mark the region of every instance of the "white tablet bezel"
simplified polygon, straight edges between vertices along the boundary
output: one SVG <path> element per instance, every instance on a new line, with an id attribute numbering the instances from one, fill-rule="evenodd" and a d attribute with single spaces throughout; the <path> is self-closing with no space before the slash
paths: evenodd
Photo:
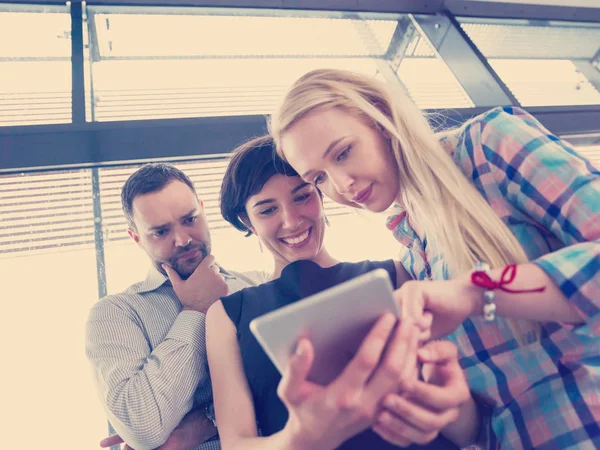
<path id="1" fill-rule="evenodd" d="M 315 359 L 308 379 L 322 385 L 327 384 L 335 378 L 354 354 L 364 337 L 378 318 L 384 313 L 389 312 L 400 318 L 400 313 L 393 295 L 393 286 L 388 273 L 385 269 L 379 268 L 355 278 L 266 314 L 251 321 L 250 328 L 257 340 L 276 367 L 282 373 L 300 337 L 310 338 L 315 350 Z"/>

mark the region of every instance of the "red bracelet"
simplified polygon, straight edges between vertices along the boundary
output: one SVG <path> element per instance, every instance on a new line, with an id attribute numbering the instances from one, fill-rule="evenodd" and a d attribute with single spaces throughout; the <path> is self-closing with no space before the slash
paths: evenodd
<path id="1" fill-rule="evenodd" d="M 478 262 L 471 274 L 471 282 L 475 285 L 485 289 L 483 296 L 485 302 L 483 310 L 485 321 L 494 321 L 496 309 L 495 298 L 495 294 L 494 290 L 498 289 L 510 293 L 518 293 L 541 292 L 545 291 L 545 287 L 530 289 L 515 290 L 505 287 L 514 281 L 517 271 L 517 264 L 512 264 L 505 267 L 498 282 L 492 280 L 489 274 L 489 265 Z"/>
<path id="2" fill-rule="evenodd" d="M 485 270 L 476 270 L 471 273 L 471 282 L 474 284 L 487 290 L 493 290 L 498 289 L 510 293 L 524 293 L 541 292 L 545 291 L 545 287 L 530 289 L 522 289 L 516 290 L 505 287 L 507 285 L 513 282 L 517 273 L 517 264 L 510 264 L 505 267 L 498 282 L 494 281 Z"/>

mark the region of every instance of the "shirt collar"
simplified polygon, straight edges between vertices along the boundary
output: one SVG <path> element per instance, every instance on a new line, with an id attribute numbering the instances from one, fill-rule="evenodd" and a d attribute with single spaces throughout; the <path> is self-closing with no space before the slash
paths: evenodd
<path id="1" fill-rule="evenodd" d="M 153 291 L 157 289 L 167 282 L 170 286 L 170 281 L 167 276 L 160 272 L 159 272 L 157 268 L 153 266 L 151 266 L 145 279 L 145 280 L 140 283 L 138 288 L 140 293 L 144 293 Z"/>
<path id="2" fill-rule="evenodd" d="M 151 292 L 157 289 L 166 283 L 170 286 L 171 283 L 167 276 L 162 273 L 155 267 L 151 266 L 145 279 L 145 280 L 140 283 L 137 290 L 141 293 Z M 218 264 L 217 265 L 225 280 L 232 280 L 237 278 L 228 271 Z"/>

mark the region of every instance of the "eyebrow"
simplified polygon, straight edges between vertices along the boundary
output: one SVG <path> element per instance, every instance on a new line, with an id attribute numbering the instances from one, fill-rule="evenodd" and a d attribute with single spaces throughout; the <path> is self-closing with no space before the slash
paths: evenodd
<path id="1" fill-rule="evenodd" d="M 347 136 L 343 136 L 331 142 L 325 151 L 321 159 L 325 159 L 328 155 L 339 142 L 343 140 Z M 301 175 L 302 178 L 306 178 L 308 175 L 315 171 L 316 170 L 312 169 Z"/>
<path id="2" fill-rule="evenodd" d="M 180 217 L 179 220 L 183 220 L 192 216 L 196 213 L 197 209 L 195 206 L 194 208 L 187 213 Z M 155 231 L 166 228 L 171 224 L 168 223 L 166 224 L 155 226 L 153 226 L 148 229 L 151 231 Z"/>
<path id="3" fill-rule="evenodd" d="M 310 183 L 305 182 L 301 182 L 300 184 L 295 187 L 291 190 L 291 195 L 295 194 L 297 192 L 307 186 L 310 186 Z M 263 204 L 275 202 L 275 199 L 271 198 L 267 199 L 264 199 L 259 201 L 253 205 L 253 208 L 263 205 Z"/>

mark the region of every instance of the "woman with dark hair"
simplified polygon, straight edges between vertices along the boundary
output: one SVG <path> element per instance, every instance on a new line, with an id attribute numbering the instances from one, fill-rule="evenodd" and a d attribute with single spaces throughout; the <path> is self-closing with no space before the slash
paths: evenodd
<path id="1" fill-rule="evenodd" d="M 207 314 L 207 345 L 217 424 L 223 449 L 273 448 L 280 449 L 389 449 L 397 447 L 382 439 L 380 427 L 389 419 L 380 407 L 384 402 L 393 403 L 406 412 L 404 424 L 394 430 L 394 441 L 405 445 L 418 444 L 414 448 L 447 449 L 472 443 L 479 428 L 476 408 L 457 361 L 456 346 L 447 342 L 433 342 L 420 347 L 421 330 L 410 320 L 397 321 L 391 314 L 381 316 L 342 373 L 329 386 L 320 386 L 306 380 L 315 353 L 308 339 L 301 339 L 282 378 L 249 330 L 249 322 L 259 316 L 377 268 L 384 268 L 397 288 L 409 277 L 393 260 L 378 262 L 340 263 L 322 246 L 327 220 L 324 214 L 321 194 L 314 185 L 304 182 L 293 169 L 276 155 L 271 137 L 262 137 L 248 142 L 235 151 L 225 175 L 221 191 L 221 209 L 223 217 L 237 229 L 255 235 L 274 258 L 274 270 L 270 282 L 234 294 L 213 305 Z M 418 371 L 418 362 L 423 363 L 421 380 Z"/>

